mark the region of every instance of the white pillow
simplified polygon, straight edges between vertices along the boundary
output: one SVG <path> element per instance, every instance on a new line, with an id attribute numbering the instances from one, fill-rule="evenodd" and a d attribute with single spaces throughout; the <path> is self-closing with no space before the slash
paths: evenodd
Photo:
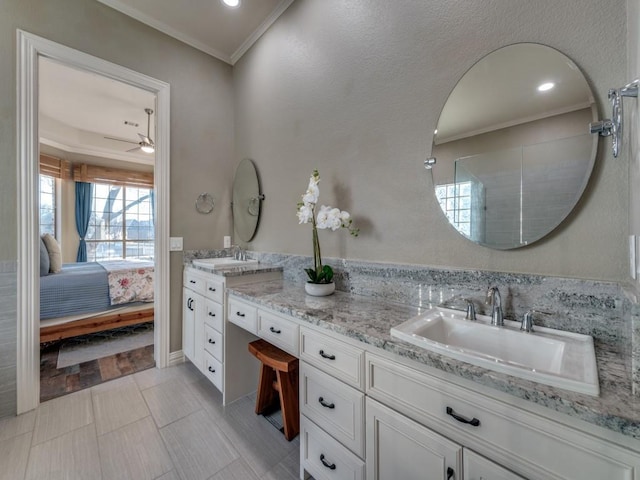
<path id="1" fill-rule="evenodd" d="M 42 239 L 44 243 L 49 254 L 50 262 L 50 273 L 60 273 L 62 266 L 61 249 L 59 244 L 55 238 L 51 235 L 47 233 L 48 234 L 43 235 Z"/>

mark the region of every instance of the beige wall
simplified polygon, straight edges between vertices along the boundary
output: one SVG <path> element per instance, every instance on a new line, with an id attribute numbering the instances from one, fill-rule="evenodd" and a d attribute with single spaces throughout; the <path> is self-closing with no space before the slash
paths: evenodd
<path id="1" fill-rule="evenodd" d="M 184 249 L 205 248 L 222 243 L 222 237 L 231 231 L 230 199 L 230 186 L 233 173 L 233 134 L 232 75 L 230 66 L 141 24 L 93 0 L 3 0 L 0 4 L 0 163 L 0 222 L 5 233 L 0 236 L 0 261 L 16 261 L 16 240 L 16 115 L 16 32 L 18 28 L 165 81 L 171 84 L 171 236 L 184 236 Z M 181 253 L 171 253 L 171 351 L 181 349 Z M 199 192 L 211 192 L 217 203 L 214 212 L 207 216 L 198 215 L 193 206 Z"/>
<path id="2" fill-rule="evenodd" d="M 625 80 L 625 1 L 613 0 L 605 5 L 595 0 L 539 1 L 486 0 L 481 2 L 454 2 L 443 0 L 420 2 L 301 0 L 293 3 L 281 18 L 234 67 L 236 122 L 236 159 L 251 157 L 259 169 L 266 198 L 259 229 L 251 246 L 258 250 L 311 254 L 311 233 L 309 227 L 296 224 L 295 206 L 314 167 L 321 169 L 321 201 L 351 211 L 362 230 L 358 239 L 335 233 L 321 232 L 322 254 L 349 258 L 616 280 L 623 279 L 626 266 L 626 245 L 628 204 L 627 157 L 613 160 L 608 149 L 602 148 L 589 187 L 574 213 L 555 233 L 531 247 L 505 252 L 476 246 L 456 233 L 443 216 L 432 193 L 432 181 L 421 162 L 430 155 L 433 130 L 449 92 L 468 68 L 489 52 L 515 42 L 540 42 L 556 48 L 577 62 L 596 94 L 601 113 L 606 103 L 606 94 L 609 87 Z"/>

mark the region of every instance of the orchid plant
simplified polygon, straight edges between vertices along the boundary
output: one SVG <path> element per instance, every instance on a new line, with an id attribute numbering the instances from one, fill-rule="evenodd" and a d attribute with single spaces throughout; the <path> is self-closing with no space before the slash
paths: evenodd
<path id="1" fill-rule="evenodd" d="M 349 213 L 329 206 L 321 205 L 316 217 L 316 208 L 319 196 L 319 189 L 320 175 L 316 168 L 310 178 L 308 188 L 302 196 L 302 201 L 297 204 L 297 216 L 300 224 L 312 223 L 313 236 L 314 268 L 305 269 L 310 283 L 321 284 L 331 283 L 333 279 L 333 269 L 328 265 L 322 265 L 322 260 L 320 246 L 318 236 L 318 229 L 329 229 L 335 231 L 341 228 L 346 228 L 353 237 L 358 236 L 359 230 L 353 226 L 353 221 Z"/>

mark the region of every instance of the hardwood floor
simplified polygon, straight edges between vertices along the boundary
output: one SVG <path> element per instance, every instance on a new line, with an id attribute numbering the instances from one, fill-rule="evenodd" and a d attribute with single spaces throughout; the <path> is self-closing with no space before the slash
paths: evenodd
<path id="1" fill-rule="evenodd" d="M 57 367 L 60 348 L 64 345 L 65 340 L 41 345 L 40 376 L 40 401 L 43 402 L 64 395 L 88 388 L 107 381 L 142 371 L 155 366 L 153 345 L 147 346 L 62 368 Z M 77 337 L 74 341 L 89 343 L 96 341 L 105 342 L 104 337 L 87 335 L 82 337 Z"/>

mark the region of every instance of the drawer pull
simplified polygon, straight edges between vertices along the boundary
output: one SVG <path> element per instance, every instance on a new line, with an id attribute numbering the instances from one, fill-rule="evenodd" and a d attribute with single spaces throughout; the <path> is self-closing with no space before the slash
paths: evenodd
<path id="1" fill-rule="evenodd" d="M 189 281 L 191 284 L 195 284 L 197 282 L 194 280 L 189 280 Z"/>
<path id="2" fill-rule="evenodd" d="M 330 403 L 330 404 L 325 402 L 323 397 L 319 397 L 318 402 L 324 407 L 329 409 L 333 409 L 335 408 L 335 404 L 334 403 Z"/>
<path id="3" fill-rule="evenodd" d="M 210 366 L 209 365 L 208 370 L 209 372 L 214 373 L 215 373 L 216 370 L 214 369 Z"/>
<path id="4" fill-rule="evenodd" d="M 468 419 L 464 417 L 459 415 L 450 407 L 446 407 L 446 413 L 451 416 L 458 421 L 462 423 L 468 424 L 472 426 L 476 427 L 480 425 L 480 421 L 476 418 Z"/>
<path id="5" fill-rule="evenodd" d="M 447 470 L 447 480 L 454 479 L 455 479 L 455 474 L 454 470 L 450 467 L 448 467 Z M 482 477 L 480 477 L 481 479 L 482 480 Z"/>
<path id="6" fill-rule="evenodd" d="M 335 355 L 329 354 L 329 355 L 324 352 L 324 350 L 320 350 L 319 353 L 323 358 L 331 360 L 335 360 Z"/>
<path id="7" fill-rule="evenodd" d="M 245 314 L 238 311 L 236 313 L 237 316 L 241 317 L 245 317 Z"/>
<path id="8" fill-rule="evenodd" d="M 208 343 L 213 344 L 217 343 L 212 339 L 210 337 L 208 340 Z"/>
<path id="9" fill-rule="evenodd" d="M 281 333 L 281 330 L 276 330 L 273 326 L 269 328 L 272 333 L 279 334 Z"/>
<path id="10" fill-rule="evenodd" d="M 212 312 L 208 312 L 208 314 L 209 316 L 214 317 L 216 316 L 215 313 Z"/>
<path id="11" fill-rule="evenodd" d="M 215 292 L 216 290 L 216 288 L 210 287 L 207 289 L 212 292 Z"/>
<path id="12" fill-rule="evenodd" d="M 325 455 L 323 454 L 320 455 L 320 460 L 325 467 L 331 470 L 335 470 L 336 468 L 336 467 L 335 463 L 329 464 L 325 459 Z"/>

